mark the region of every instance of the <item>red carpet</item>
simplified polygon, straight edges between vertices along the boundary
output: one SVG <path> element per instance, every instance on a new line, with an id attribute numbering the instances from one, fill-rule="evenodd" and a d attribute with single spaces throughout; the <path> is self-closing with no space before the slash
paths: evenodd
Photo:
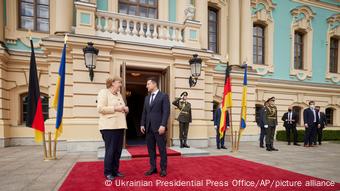
<path id="1" fill-rule="evenodd" d="M 144 146 L 128 146 L 127 148 L 128 152 L 132 155 L 132 158 L 137 158 L 146 157 L 150 156 L 148 155 L 147 146 L 143 145 Z M 181 154 L 181 153 L 168 148 L 167 149 L 167 155 L 170 156 L 180 156 Z M 158 149 L 156 149 L 157 151 L 157 156 L 160 156 Z"/>
<path id="2" fill-rule="evenodd" d="M 120 171 L 125 174 L 125 178 L 118 178 L 113 181 L 111 186 L 105 186 L 105 180 L 103 174 L 103 161 L 93 162 L 77 162 L 60 188 L 61 191 L 88 190 L 104 191 L 109 190 L 134 190 L 138 191 L 149 190 L 189 190 L 187 191 L 198 190 L 206 191 L 215 190 L 238 190 L 242 191 L 275 190 L 319 191 L 334 190 L 340 190 L 340 184 L 336 184 L 332 186 L 309 186 L 305 184 L 310 183 L 314 184 L 319 183 L 329 183 L 328 181 L 277 168 L 227 156 L 215 156 L 211 157 L 190 157 L 186 158 L 180 157 L 168 157 L 168 177 L 162 178 L 157 174 L 147 177 L 144 176 L 144 172 L 149 169 L 148 159 L 146 158 L 121 161 Z M 293 181 L 300 181 L 302 185 L 298 186 L 299 182 L 292 186 L 286 184 L 293 184 Z"/>

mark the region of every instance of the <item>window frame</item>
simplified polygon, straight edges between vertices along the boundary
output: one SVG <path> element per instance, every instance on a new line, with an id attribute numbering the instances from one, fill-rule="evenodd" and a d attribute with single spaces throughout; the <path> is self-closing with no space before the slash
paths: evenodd
<path id="1" fill-rule="evenodd" d="M 329 55 L 329 72 L 332 73 L 339 73 L 339 61 L 338 63 L 339 57 L 339 38 L 337 38 L 333 36 L 333 37 L 330 38 Z M 332 51 L 335 54 L 333 58 L 332 56 Z M 334 65 L 332 68 L 331 62 L 332 64 L 332 60 Z M 335 42 L 334 43 L 331 41 L 335 40 Z M 335 45 L 333 48 L 332 45 L 335 44 Z M 335 67 L 334 71 L 333 69 L 332 71 L 333 67 Z"/>
<path id="2" fill-rule="evenodd" d="M 28 96 L 28 92 L 27 92 L 20 94 L 20 123 L 20 124 L 24 124 L 25 123 L 24 114 L 24 102 L 23 98 Z M 42 103 L 42 106 L 44 121 L 48 119 L 49 119 L 49 96 L 47 94 L 43 93 L 42 92 L 40 96 L 43 97 L 47 98 L 47 111 L 44 111 L 44 103 Z M 46 119 L 45 116 L 45 115 L 47 115 Z"/>
<path id="3" fill-rule="evenodd" d="M 39 4 L 37 1 L 39 0 L 33 0 L 33 2 L 29 2 L 24 0 L 18 0 L 18 21 L 18 26 L 17 26 L 19 30 L 30 30 L 33 32 L 46 33 L 50 33 L 51 26 L 50 17 L 50 7 L 51 3 L 50 0 L 48 0 L 48 5 L 43 4 Z M 22 2 L 32 4 L 33 6 L 33 12 L 34 12 L 33 16 L 28 16 L 22 15 L 21 10 L 22 6 Z M 27 29 L 22 27 L 22 20 L 21 18 L 22 16 L 29 17 L 33 18 L 33 29 Z M 40 5 L 47 6 L 48 8 L 48 18 L 38 17 L 37 14 L 37 7 Z M 43 31 L 37 30 L 37 20 L 40 19 L 47 19 L 48 21 L 48 31 Z"/>
<path id="4" fill-rule="evenodd" d="M 158 19 L 159 17 L 159 4 L 158 0 L 155 0 L 155 5 L 142 4 L 141 5 L 140 0 L 136 0 L 136 2 L 131 2 L 128 0 L 118 0 L 118 13 L 121 13 L 120 10 L 120 7 L 121 3 L 128 5 L 128 10 L 127 8 L 128 13 L 129 13 L 129 5 L 137 6 L 136 7 L 136 15 L 132 15 L 134 16 L 145 17 L 143 18 Z M 154 8 L 156 11 L 156 18 L 155 18 L 140 16 L 140 9 L 141 7 L 149 9 L 150 8 Z M 124 13 L 122 13 L 122 14 L 126 14 Z M 127 15 L 131 15 L 129 14 L 127 14 Z"/>
<path id="5" fill-rule="evenodd" d="M 207 38 L 208 42 L 208 50 L 212 51 L 217 54 L 218 54 L 220 50 L 219 45 L 219 26 L 218 28 L 219 24 L 219 9 L 211 6 L 208 6 L 208 40 Z M 209 32 L 210 25 L 211 23 L 209 19 L 209 15 L 210 11 L 211 11 L 215 12 L 216 16 L 215 26 L 216 32 L 215 31 L 216 35 L 216 42 L 215 46 L 216 51 L 210 49 L 210 30 Z"/>
<path id="6" fill-rule="evenodd" d="M 303 126 L 303 121 L 302 123 L 303 116 L 302 118 L 303 113 L 302 110 L 303 112 L 303 107 L 296 105 L 292 107 L 292 111 L 296 113 L 297 113 L 298 117 L 298 121 L 296 123 L 297 125 L 302 126 Z"/>
<path id="7" fill-rule="evenodd" d="M 307 33 L 297 30 L 294 33 L 294 69 L 297 70 L 304 70 L 305 68 L 304 58 L 305 54 L 305 34 Z M 301 53 L 301 55 L 299 56 L 297 56 L 297 47 L 295 46 L 299 46 L 298 48 L 300 49 Z M 300 36 L 301 42 L 297 42 L 297 37 Z M 302 57 L 299 59 L 299 63 L 297 63 L 297 57 Z M 301 64 L 301 67 L 297 67 L 300 66 Z"/>
<path id="8" fill-rule="evenodd" d="M 253 24 L 253 49 L 254 51 L 254 46 L 256 46 L 256 50 L 257 51 L 253 52 L 253 63 L 259 65 L 266 65 L 265 52 L 266 40 L 265 42 L 266 34 L 266 26 L 262 24 L 256 23 Z M 259 46 L 259 39 L 263 40 L 262 41 L 262 56 L 261 54 L 262 59 L 262 63 L 259 63 L 258 57 L 261 56 L 258 54 Z M 262 36 L 256 35 L 254 35 L 254 29 L 257 28 L 261 28 L 262 30 Z M 254 44 L 255 40 L 256 42 L 256 44 Z M 256 61 L 256 62 L 254 61 L 255 59 Z"/>
<path id="9" fill-rule="evenodd" d="M 325 109 L 325 113 L 326 121 L 327 125 L 333 125 L 334 123 L 334 112 L 337 111 L 333 108 L 329 107 Z M 328 116 L 328 111 L 332 112 L 329 114 L 331 116 Z"/>

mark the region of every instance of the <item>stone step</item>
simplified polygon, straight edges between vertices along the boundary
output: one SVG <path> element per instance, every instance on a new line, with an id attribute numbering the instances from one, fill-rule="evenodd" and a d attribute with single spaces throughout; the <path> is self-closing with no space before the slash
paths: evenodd
<path id="1" fill-rule="evenodd" d="M 105 153 L 105 147 L 99 147 L 97 151 L 97 158 L 100 159 L 104 159 Z M 131 159 L 131 154 L 126 150 L 128 149 L 124 149 L 122 150 L 121 159 L 123 160 L 127 160 Z"/>
<path id="2" fill-rule="evenodd" d="M 209 153 L 211 152 L 201 149 L 192 147 L 188 148 L 181 148 L 178 146 L 173 146 L 169 148 L 171 149 L 181 153 L 181 156 L 185 156 L 183 157 L 190 156 L 203 156 L 211 154 Z"/>

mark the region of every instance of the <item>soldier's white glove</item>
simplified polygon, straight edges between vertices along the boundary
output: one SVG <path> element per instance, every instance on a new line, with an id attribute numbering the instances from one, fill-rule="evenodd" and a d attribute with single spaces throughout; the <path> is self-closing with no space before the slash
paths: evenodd
<path id="1" fill-rule="evenodd" d="M 264 128 L 268 128 L 268 125 L 264 125 Z"/>
<path id="2" fill-rule="evenodd" d="M 215 124 L 214 128 L 217 129 L 217 126 Z"/>

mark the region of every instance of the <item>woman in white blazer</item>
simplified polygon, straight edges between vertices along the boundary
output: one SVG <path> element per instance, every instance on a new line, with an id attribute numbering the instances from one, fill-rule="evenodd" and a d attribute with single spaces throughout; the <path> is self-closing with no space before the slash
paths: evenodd
<path id="1" fill-rule="evenodd" d="M 123 145 L 124 133 L 124 129 L 127 129 L 126 116 L 129 110 L 124 101 L 120 92 L 122 84 L 122 79 L 118 77 L 106 79 L 106 88 L 99 91 L 97 101 L 97 107 L 99 114 L 99 129 L 102 135 L 102 137 L 105 143 L 104 173 L 105 179 L 112 180 L 118 176 L 123 176 L 119 171 L 119 162 L 121 155 Z"/>

